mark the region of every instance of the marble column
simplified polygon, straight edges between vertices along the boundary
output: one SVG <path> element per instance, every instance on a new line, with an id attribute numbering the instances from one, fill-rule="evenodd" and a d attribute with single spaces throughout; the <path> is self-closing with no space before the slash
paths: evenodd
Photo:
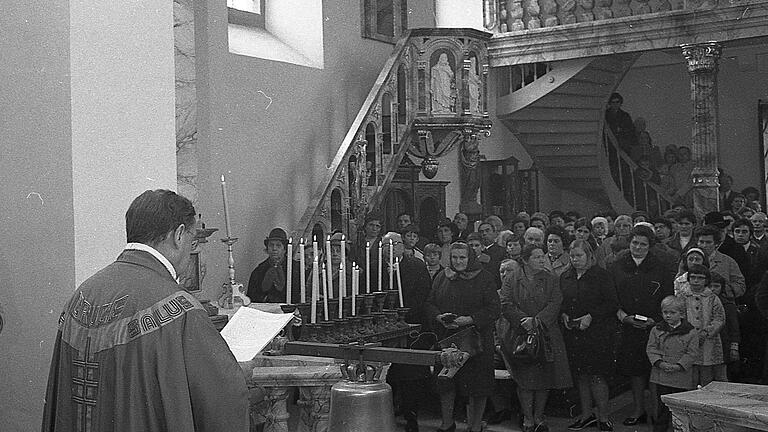
<path id="1" fill-rule="evenodd" d="M 692 172 L 694 213 L 701 219 L 706 213 L 719 210 L 718 177 L 718 132 L 717 77 L 718 63 L 722 49 L 721 45 L 715 41 L 706 43 L 682 45 L 682 52 L 687 61 L 688 71 L 691 78 L 691 98 L 693 105 L 692 147 L 693 168 Z"/>

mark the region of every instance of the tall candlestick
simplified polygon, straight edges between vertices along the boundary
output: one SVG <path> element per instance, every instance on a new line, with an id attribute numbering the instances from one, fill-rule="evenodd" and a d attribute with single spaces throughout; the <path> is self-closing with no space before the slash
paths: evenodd
<path id="1" fill-rule="evenodd" d="M 317 323 L 317 303 L 319 292 L 319 277 L 318 258 L 316 254 L 313 259 L 312 276 L 311 310 L 311 323 Z"/>
<path id="2" fill-rule="evenodd" d="M 323 297 L 324 320 L 326 321 L 329 319 L 328 304 L 329 292 L 329 288 L 327 283 L 325 283 L 323 287 L 324 288 Z M 322 271 L 324 279 L 327 273 L 326 272 L 326 268 L 324 263 Z"/>
<path id="3" fill-rule="evenodd" d="M 226 185 L 225 178 L 223 174 L 221 176 L 221 187 L 222 191 L 224 212 L 225 220 L 225 226 L 227 238 L 231 238 L 231 230 L 230 226 L 231 226 L 229 217 L 228 208 L 228 201 Z"/>
<path id="4" fill-rule="evenodd" d="M 327 277 L 328 295 L 331 300 L 333 297 L 333 285 L 332 281 L 333 275 L 332 270 L 331 247 L 330 235 L 328 235 L 326 242 L 326 259 Z"/>
<path id="5" fill-rule="evenodd" d="M 353 264 L 352 275 L 352 281 L 351 306 L 351 310 L 352 316 L 356 316 L 356 297 L 357 293 L 356 292 L 358 288 L 359 276 L 359 270 L 356 264 Z"/>
<path id="6" fill-rule="evenodd" d="M 393 241 L 390 237 L 389 242 L 389 260 L 388 258 L 389 264 L 389 284 L 388 288 L 389 290 L 393 289 L 394 285 L 393 281 L 394 273 L 394 266 L 393 247 L 394 249 L 393 242 Z"/>
<path id="7" fill-rule="evenodd" d="M 404 301 L 402 287 L 400 268 L 400 264 L 401 260 L 399 259 L 398 259 L 396 264 L 395 265 L 395 270 L 397 277 L 397 286 L 399 298 L 399 301 L 400 307 L 404 307 Z"/>
<path id="8" fill-rule="evenodd" d="M 341 262 L 339 268 L 339 299 L 338 318 L 341 319 L 343 318 L 343 303 L 345 292 L 345 275 L 344 262 Z"/>
<path id="9" fill-rule="evenodd" d="M 382 260 L 382 254 L 383 244 L 381 240 L 379 241 L 378 250 L 378 270 L 377 289 L 378 291 L 382 291 Z"/>
<path id="10" fill-rule="evenodd" d="M 315 236 L 313 240 L 313 257 L 318 258 L 319 260 L 318 249 L 318 245 L 317 236 Z"/>
<path id="11" fill-rule="evenodd" d="M 305 239 L 302 237 L 300 240 L 299 248 L 300 258 L 300 291 L 301 303 L 306 303 L 306 277 L 304 246 L 305 248 Z"/>
<path id="12" fill-rule="evenodd" d="M 370 276 L 371 272 L 370 257 L 370 242 L 366 241 L 366 293 L 370 293 Z"/>
<path id="13" fill-rule="evenodd" d="M 286 289 L 286 304 L 292 304 L 292 272 L 293 252 L 292 237 L 288 240 L 287 251 L 287 258 Z"/>
<path id="14" fill-rule="evenodd" d="M 346 241 L 343 233 L 341 236 L 341 261 L 346 267 Z M 340 292 L 339 297 L 342 298 L 347 295 L 346 278 L 346 272 L 341 272 L 344 276 L 344 284 L 340 284 Z M 343 294 L 341 293 L 343 289 Z"/>

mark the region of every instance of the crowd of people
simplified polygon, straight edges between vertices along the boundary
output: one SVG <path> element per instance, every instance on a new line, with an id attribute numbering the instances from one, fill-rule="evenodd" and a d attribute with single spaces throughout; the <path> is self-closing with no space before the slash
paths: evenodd
<path id="1" fill-rule="evenodd" d="M 679 206 L 654 219 L 640 211 L 624 216 L 609 211 L 586 219 L 576 212 L 521 213 L 506 223 L 494 215 L 472 224 L 465 213 L 439 223 L 433 239 L 422 235 L 411 214 L 400 214 L 388 233 L 381 233 L 386 221 L 372 212 L 365 220 L 364 232 L 356 245 L 348 244 L 347 260 L 362 263 L 378 264 L 374 245 L 392 243 L 395 259 L 401 261 L 405 304 L 412 309 L 407 319 L 442 339 L 473 326 L 482 348 L 451 378 L 439 378 L 433 388 L 440 397 L 442 418 L 441 431 L 455 431 L 454 406 L 458 396 L 467 401 L 467 423 L 470 431 L 481 431 L 488 398 L 494 399 L 494 368 L 507 367 L 516 385 L 523 431 L 548 431 L 544 414 L 549 390 L 576 387 L 581 411 L 568 429 L 580 430 L 593 425 L 604 431 L 614 430 L 607 411 L 610 377 L 622 375 L 631 386 L 633 399 L 632 414 L 622 424 L 633 425 L 654 421 L 656 431 L 667 430 L 671 417 L 659 399 L 661 395 L 705 385 L 714 380 L 768 383 L 768 365 L 764 362 L 768 329 L 766 298 L 768 294 L 768 237 L 765 232 L 768 215 L 754 210 L 747 219 L 741 213 L 711 212 L 700 221 L 689 209 Z M 418 431 L 418 411 L 432 378 L 428 371 L 396 366 L 389 376 L 409 431 Z M 247 293 L 257 302 L 284 298 L 284 277 L 264 277 L 262 267 L 282 268 L 274 263 L 285 258 L 285 232 L 276 228 L 264 242 L 270 257 L 252 274 Z M 517 363 L 505 347 L 505 338 L 543 328 L 551 351 L 545 362 Z M 332 267 L 339 269 L 342 235 L 332 235 Z M 649 389 L 658 404 L 646 407 L 644 392 Z M 388 273 L 388 249 L 384 247 L 383 270 Z M 305 262 L 312 262 L 310 247 Z"/>

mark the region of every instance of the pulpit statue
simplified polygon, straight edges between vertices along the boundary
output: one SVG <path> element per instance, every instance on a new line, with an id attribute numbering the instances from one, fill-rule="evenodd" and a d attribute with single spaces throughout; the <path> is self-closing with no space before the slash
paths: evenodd
<path id="1" fill-rule="evenodd" d="M 481 90 L 482 82 L 477 70 L 477 57 L 470 57 L 470 65 L 468 77 L 469 103 L 469 108 L 471 113 L 476 114 L 481 113 L 480 105 L 481 97 Z"/>
<path id="2" fill-rule="evenodd" d="M 465 133 L 465 138 L 458 152 L 459 164 L 460 190 L 460 212 L 476 214 L 480 212 L 480 206 L 477 202 L 477 196 L 480 185 L 480 173 L 478 168 L 480 157 L 479 144 L 479 140 L 475 132 L 470 135 Z"/>
<path id="3" fill-rule="evenodd" d="M 454 73 L 448 61 L 448 57 L 446 53 L 441 53 L 438 62 L 431 69 L 431 87 L 432 113 L 452 113 L 455 109 L 456 95 Z"/>

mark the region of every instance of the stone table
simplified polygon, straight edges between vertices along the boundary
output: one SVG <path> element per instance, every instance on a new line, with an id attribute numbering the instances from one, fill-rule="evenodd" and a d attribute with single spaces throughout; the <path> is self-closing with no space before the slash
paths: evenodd
<path id="1" fill-rule="evenodd" d="M 670 408 L 673 418 L 673 425 L 676 432 L 710 431 L 715 432 L 748 431 L 755 430 L 768 431 L 768 386 L 721 382 L 713 382 L 708 385 L 696 390 L 666 395 L 662 396 L 662 401 Z"/>

